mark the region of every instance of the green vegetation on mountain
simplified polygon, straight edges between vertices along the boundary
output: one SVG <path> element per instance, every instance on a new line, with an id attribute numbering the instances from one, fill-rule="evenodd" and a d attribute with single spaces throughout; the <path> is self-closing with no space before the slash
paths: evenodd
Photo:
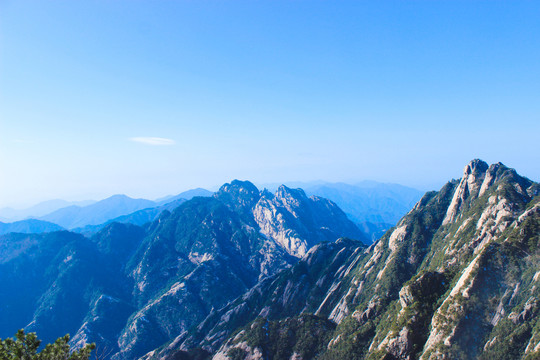
<path id="1" fill-rule="evenodd" d="M 271 324 L 284 324 L 302 314 L 315 314 L 338 325 L 314 358 L 325 359 L 532 359 L 540 357 L 540 325 L 537 321 L 539 308 L 540 252 L 538 245 L 540 224 L 539 185 L 523 177 L 501 164 L 488 165 L 476 159 L 465 167 L 463 179 L 449 182 L 438 192 L 427 193 L 407 215 L 375 244 L 342 262 L 347 277 L 334 268 L 324 268 L 314 285 L 295 275 L 294 269 L 299 266 L 316 267 L 325 263 L 316 261 L 318 252 L 328 254 L 324 246 L 317 247 L 295 267 L 280 274 L 281 285 L 258 287 L 221 311 L 220 325 L 210 329 L 204 340 L 198 345 L 217 352 L 217 359 L 231 358 L 228 354 L 249 356 L 266 351 L 263 342 L 245 342 L 261 329 L 240 326 L 242 336 L 234 335 L 218 349 L 213 341 L 230 324 L 230 328 L 239 327 L 238 319 L 252 321 L 248 315 L 264 317 L 271 314 Z M 299 289 L 305 294 L 318 289 L 324 293 L 316 297 L 305 297 L 305 305 L 293 315 L 280 309 L 289 308 L 281 304 L 290 300 L 291 289 Z M 271 299 L 259 307 L 253 307 L 253 299 Z M 288 345 L 295 343 L 296 337 L 289 331 Z M 320 287 L 321 280 L 333 283 L 329 288 Z M 183 346 L 197 346 L 188 341 Z M 292 353 L 292 345 L 285 352 Z"/>
<path id="2" fill-rule="evenodd" d="M 246 330 L 243 330 L 235 336 L 235 341 L 247 345 L 243 348 L 237 347 L 232 347 L 226 354 L 232 358 L 239 358 L 244 359 L 246 356 L 253 355 L 253 349 L 259 349 L 263 358 L 269 358 L 277 360 L 286 360 L 292 358 L 312 359 L 322 352 L 331 338 L 332 331 L 335 329 L 335 324 L 327 319 L 311 315 L 302 315 L 298 317 L 292 317 L 279 321 L 269 321 L 263 318 L 259 318 L 247 326 Z"/>
<path id="3" fill-rule="evenodd" d="M 155 220 L 142 226 L 113 222 L 89 237 L 65 231 L 46 234 L 10 234 L 0 237 L 0 337 L 12 333 L 15 327 L 38 332 L 48 341 L 53 341 L 63 332 L 75 334 L 69 342 L 76 349 L 94 341 L 108 359 L 133 359 L 175 339 L 201 323 L 212 311 L 221 308 L 259 283 L 296 263 L 302 251 L 307 251 L 321 241 L 334 241 L 342 235 L 363 235 L 336 205 L 325 199 L 307 197 L 303 191 L 281 187 L 275 195 L 261 192 L 250 182 L 234 181 L 225 185 L 212 197 L 195 197 L 170 210 L 164 209 Z M 171 357 L 205 356 L 206 351 L 175 349 Z"/>
<path id="4" fill-rule="evenodd" d="M 42 334 L 47 341 L 53 341 L 61 331 L 75 333 L 69 344 L 77 349 L 95 341 L 112 360 L 143 359 L 308 359 L 421 359 L 513 359 L 530 360 L 540 358 L 540 185 L 499 164 L 488 165 L 478 159 L 465 166 L 463 179 L 450 181 L 440 191 L 426 193 L 408 214 L 371 246 L 336 204 L 318 197 L 308 197 L 302 190 L 280 187 L 275 194 L 258 190 L 252 183 L 239 181 L 224 185 L 212 198 L 197 197 L 159 215 L 155 220 L 141 227 L 113 222 L 90 238 L 64 231 L 37 235 L 11 234 L 0 236 L 0 336 L 13 330 L 13 324 Z"/>

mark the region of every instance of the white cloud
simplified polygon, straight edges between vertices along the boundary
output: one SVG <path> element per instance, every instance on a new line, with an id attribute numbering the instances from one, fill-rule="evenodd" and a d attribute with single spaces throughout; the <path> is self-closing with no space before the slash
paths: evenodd
<path id="1" fill-rule="evenodd" d="M 159 146 L 170 145 L 174 145 L 175 141 L 171 139 L 158 137 L 133 137 L 129 139 L 131 140 L 130 141 L 141 143 L 148 145 Z"/>

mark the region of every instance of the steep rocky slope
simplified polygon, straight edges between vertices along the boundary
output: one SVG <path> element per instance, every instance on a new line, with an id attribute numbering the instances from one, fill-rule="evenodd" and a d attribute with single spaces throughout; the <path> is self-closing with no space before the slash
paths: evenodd
<path id="1" fill-rule="evenodd" d="M 205 320 L 189 333 L 182 334 L 166 347 L 160 351 L 160 357 L 172 353 L 179 348 L 185 350 L 198 346 L 202 346 L 209 351 L 215 351 L 234 330 L 259 317 L 263 317 L 270 320 L 283 318 L 302 313 L 323 314 L 328 316 L 333 308 L 345 294 L 346 288 L 341 284 L 348 284 L 348 278 L 359 254 L 366 250 L 367 246 L 358 241 L 346 239 L 341 239 L 336 242 L 322 243 L 312 248 L 305 257 L 292 267 L 262 281 L 247 292 L 221 309 L 212 311 Z"/>
<path id="2" fill-rule="evenodd" d="M 22 327 L 38 331 L 41 337 L 49 341 L 68 332 L 72 334 L 72 345 L 97 342 L 99 356 L 106 359 L 133 359 L 187 332 L 202 321 L 213 311 L 221 308 L 259 283 L 296 263 L 300 255 L 321 241 L 333 241 L 342 236 L 362 238 L 362 234 L 336 205 L 322 198 L 308 198 L 302 191 L 281 187 L 276 194 L 261 192 L 250 182 L 235 181 L 225 185 L 212 197 L 196 197 L 171 211 L 163 211 L 157 219 L 141 227 L 128 224 L 112 223 L 90 238 L 69 232 L 57 232 L 39 235 L 6 235 L 0 239 L 0 337 L 9 336 Z"/>
<path id="3" fill-rule="evenodd" d="M 375 244 L 366 249 L 362 244 L 345 241 L 315 247 L 295 266 L 260 283 L 224 308 L 214 311 L 189 335 L 180 337 L 167 347 L 149 354 L 147 358 L 172 358 L 175 352 L 199 346 L 213 353 L 215 359 L 265 358 L 378 359 L 535 359 L 540 357 L 540 323 L 538 319 L 540 264 L 539 238 L 540 230 L 540 186 L 499 163 L 489 166 L 478 159 L 465 166 L 462 180 L 448 182 L 439 192 L 428 192 L 402 220 Z M 313 336 L 307 336 L 303 325 L 308 314 L 313 314 L 309 322 L 316 330 Z M 307 342 L 317 349 L 316 354 L 304 352 Z M 290 344 L 276 348 L 276 342 Z"/>
<path id="4" fill-rule="evenodd" d="M 250 182 L 234 181 L 225 185 L 211 198 L 196 198 L 175 210 L 171 215 L 162 217 L 151 227 L 149 234 L 129 263 L 126 270 L 135 283 L 134 296 L 138 301 L 139 310 L 130 318 L 119 339 L 121 352 L 112 358 L 131 358 L 145 349 L 149 350 L 183 333 L 200 322 L 214 309 L 222 308 L 231 300 L 253 287 L 260 280 L 294 263 L 299 253 L 291 244 L 301 244 L 301 248 L 308 248 L 323 240 L 336 240 L 340 235 L 363 236 L 334 203 L 320 198 L 308 198 L 302 191 L 280 187 L 275 195 L 260 191 Z M 153 334 L 153 336 L 141 336 L 141 334 Z"/>
<path id="5" fill-rule="evenodd" d="M 265 190 L 253 209 L 254 217 L 263 234 L 276 240 L 280 246 L 293 256 L 302 257 L 314 245 L 322 241 L 333 241 L 341 235 L 349 236 L 358 239 L 365 239 L 356 226 L 349 221 L 341 209 L 334 203 L 323 198 L 313 196 L 308 198 L 302 189 L 290 189 L 282 185 L 277 190 L 275 196 Z M 335 231 L 339 228 L 339 233 Z"/>
<path id="6" fill-rule="evenodd" d="M 93 242 L 80 235 L 65 231 L 39 235 L 10 234 L 0 237 L 0 303 L 0 331 L 3 336 L 14 332 L 14 328 L 26 327 L 27 331 L 37 331 L 46 342 L 54 341 L 61 333 L 75 333 L 81 324 L 90 305 L 101 294 L 108 294 L 115 297 L 125 296 L 121 279 L 110 275 L 115 273 L 115 262 L 113 258 L 108 258 L 100 252 Z M 138 232 L 126 230 L 131 240 L 135 241 Z"/>

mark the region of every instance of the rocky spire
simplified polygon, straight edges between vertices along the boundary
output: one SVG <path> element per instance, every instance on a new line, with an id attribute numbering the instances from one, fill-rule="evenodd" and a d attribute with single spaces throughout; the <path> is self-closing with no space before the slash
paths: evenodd
<path id="1" fill-rule="evenodd" d="M 475 159 L 466 165 L 463 171 L 463 176 L 459 184 L 454 193 L 454 196 L 443 221 L 443 225 L 450 223 L 456 220 L 456 218 L 463 203 L 471 197 L 476 198 L 478 195 L 485 178 L 487 171 L 489 167 L 487 163 L 479 159 Z"/>

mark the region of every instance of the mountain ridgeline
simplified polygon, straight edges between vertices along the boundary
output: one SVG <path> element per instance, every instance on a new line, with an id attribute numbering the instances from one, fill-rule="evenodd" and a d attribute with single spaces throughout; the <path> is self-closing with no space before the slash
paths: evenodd
<path id="1" fill-rule="evenodd" d="M 215 309 L 196 327 L 178 336 L 174 341 L 146 355 L 144 359 L 198 358 L 193 349 L 203 349 L 214 359 L 450 359 L 517 359 L 530 360 L 540 358 L 539 282 L 540 278 L 540 185 L 523 177 L 500 163 L 489 166 L 480 160 L 474 160 L 464 168 L 463 179 L 450 181 L 440 191 L 427 193 L 406 216 L 377 242 L 369 247 L 357 241 L 344 239 L 330 243 L 321 243 L 311 248 L 295 265 L 261 281 L 254 287 L 221 309 Z"/>
<path id="2" fill-rule="evenodd" d="M 64 229 L 80 233 L 86 236 L 91 236 L 112 222 L 117 222 L 142 225 L 157 219 L 163 210 L 172 211 L 183 202 L 197 196 L 209 197 L 214 193 L 201 188 L 197 188 L 155 200 L 136 199 L 123 195 L 115 195 L 100 201 L 69 202 L 62 200 L 52 200 L 40 203 L 30 208 L 18 210 L 7 208 L 0 209 L 0 235 L 12 232 L 29 233 L 39 233 L 55 231 Z M 336 203 L 372 242 L 378 239 L 404 215 L 409 211 L 422 195 L 420 191 L 400 185 L 365 181 L 354 185 L 341 183 L 293 183 L 295 187 L 302 187 L 308 196 L 324 197 Z M 268 186 L 277 189 L 273 184 Z"/>
<path id="3" fill-rule="evenodd" d="M 200 188 L 184 191 L 177 195 L 164 197 L 156 200 L 136 199 L 123 195 L 114 195 L 100 201 L 89 201 L 70 202 L 63 200 L 51 200 L 40 203 L 27 209 L 17 210 L 9 208 L 0 208 L 0 235 L 12 232 L 25 233 L 39 233 L 56 231 L 65 229 L 87 235 L 92 235 L 110 223 L 117 222 L 141 225 L 156 219 L 163 210 L 172 210 L 185 201 L 197 196 L 207 197 L 212 196 L 213 192 Z"/>
<path id="4" fill-rule="evenodd" d="M 249 182 L 234 181 L 224 185 L 213 197 L 195 197 L 172 210 L 162 210 L 157 219 L 142 226 L 113 222 L 91 237 L 65 231 L 37 234 L 7 234 L 0 238 L 0 337 L 10 336 L 19 328 L 37 332 L 48 343 L 62 334 L 71 333 L 74 347 L 96 341 L 98 356 L 115 359 L 135 359 L 187 332 L 201 322 L 215 309 L 220 309 L 264 280 L 293 265 L 314 246 L 321 242 L 333 242 L 344 236 L 369 242 L 360 231 L 334 203 L 318 197 L 307 197 L 303 191 L 282 186 L 273 194 L 259 190 Z"/>
<path id="5" fill-rule="evenodd" d="M 117 360 L 242 359 L 365 359 L 369 360 L 502 359 L 540 359 L 540 186 L 500 163 L 490 165 L 475 159 L 465 167 L 462 179 L 450 181 L 437 192 L 427 192 L 397 224 L 372 244 L 334 202 L 282 186 L 274 193 L 259 190 L 250 182 L 232 181 L 209 198 L 196 197 L 158 215 L 156 219 L 141 226 L 112 222 L 90 238 L 66 231 L 30 235 L 8 234 L 0 237 L 0 336 L 9 336 L 22 326 L 49 341 L 69 331 L 75 348 L 95 341 L 100 358 Z"/>

